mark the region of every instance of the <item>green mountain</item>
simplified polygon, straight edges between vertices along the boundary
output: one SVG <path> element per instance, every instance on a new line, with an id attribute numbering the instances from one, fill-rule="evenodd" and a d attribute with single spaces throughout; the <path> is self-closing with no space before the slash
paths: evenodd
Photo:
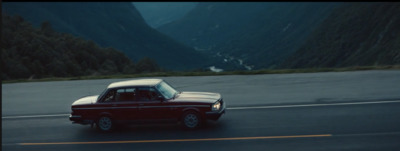
<path id="1" fill-rule="evenodd" d="M 156 28 L 162 25 L 181 18 L 186 15 L 186 13 L 192 9 L 196 6 L 198 2 L 132 2 L 138 10 L 143 17 L 144 19 L 151 27 Z"/>
<path id="2" fill-rule="evenodd" d="M 145 57 L 153 59 L 162 67 L 169 70 L 187 70 L 204 67 L 208 58 L 189 47 L 185 46 L 165 35 L 148 26 L 145 22 L 140 14 L 131 2 L 4 2 L 2 7 L 4 14 L 15 15 L 20 15 L 38 28 L 43 21 L 48 21 L 56 31 L 72 34 L 93 41 L 103 47 L 112 47 L 122 52 L 135 61 L 139 60 Z"/>
<path id="3" fill-rule="evenodd" d="M 183 18 L 157 28 L 160 31 L 189 46 L 212 54 L 222 62 L 218 66 L 227 69 L 251 69 L 274 68 L 288 56 L 294 52 L 304 43 L 308 36 L 330 13 L 332 9 L 342 3 L 312 2 L 200 2 L 197 6 Z"/>
<path id="4" fill-rule="evenodd" d="M 124 54 L 112 48 L 101 48 L 92 41 L 76 37 L 69 34 L 56 32 L 52 28 L 50 22 L 43 22 L 40 28 L 34 28 L 30 23 L 25 21 L 21 16 L 14 16 L 12 17 L 2 14 L 1 65 L 1 79 L 4 80 L 53 77 L 63 77 L 112 74 L 131 73 L 135 73 L 153 71 L 158 71 L 159 67 L 154 62 L 147 59 L 143 59 L 136 64 Z M 144 65 L 148 68 L 143 69 Z"/>
<path id="5" fill-rule="evenodd" d="M 348 3 L 334 10 L 330 16 L 314 31 L 300 49 L 280 65 L 281 68 L 305 68 L 328 67 L 368 66 L 379 65 L 389 65 L 400 64 L 400 3 L 395 2 L 389 3 Z"/>

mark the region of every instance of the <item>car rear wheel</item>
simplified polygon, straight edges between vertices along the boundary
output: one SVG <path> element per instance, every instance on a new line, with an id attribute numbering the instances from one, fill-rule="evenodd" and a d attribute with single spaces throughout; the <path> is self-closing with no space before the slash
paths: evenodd
<path id="1" fill-rule="evenodd" d="M 109 131 L 113 128 L 114 124 L 112 120 L 109 116 L 101 116 L 98 120 L 96 124 L 98 129 L 102 131 Z"/>
<path id="2" fill-rule="evenodd" d="M 201 118 L 200 116 L 197 112 L 193 111 L 188 111 L 183 114 L 182 121 L 184 127 L 188 129 L 194 129 L 199 127 L 202 121 L 201 122 Z"/>

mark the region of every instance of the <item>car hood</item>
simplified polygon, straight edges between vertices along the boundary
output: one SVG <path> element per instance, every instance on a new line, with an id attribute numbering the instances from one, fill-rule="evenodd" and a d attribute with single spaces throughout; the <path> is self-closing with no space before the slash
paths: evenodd
<path id="1" fill-rule="evenodd" d="M 196 102 L 209 103 L 213 103 L 220 99 L 221 97 L 222 96 L 218 93 L 202 92 L 182 92 L 172 101 L 181 102 Z"/>
<path id="2" fill-rule="evenodd" d="M 97 99 L 99 95 L 94 95 L 96 96 L 87 96 L 79 99 L 75 101 L 72 105 L 85 105 L 92 104 L 97 101 Z"/>

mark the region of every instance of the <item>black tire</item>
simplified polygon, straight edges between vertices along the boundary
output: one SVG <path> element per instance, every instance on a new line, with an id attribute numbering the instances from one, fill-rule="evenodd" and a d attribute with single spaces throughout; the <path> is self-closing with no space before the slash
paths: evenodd
<path id="1" fill-rule="evenodd" d="M 96 124 L 97 128 L 98 129 L 105 132 L 110 131 L 114 128 L 114 123 L 111 117 L 107 116 L 102 116 L 97 120 Z"/>
<path id="2" fill-rule="evenodd" d="M 185 112 L 182 116 L 182 121 L 181 121 L 184 128 L 189 129 L 195 129 L 200 127 L 202 123 L 203 122 L 201 117 L 199 113 L 195 111 L 189 111 Z"/>

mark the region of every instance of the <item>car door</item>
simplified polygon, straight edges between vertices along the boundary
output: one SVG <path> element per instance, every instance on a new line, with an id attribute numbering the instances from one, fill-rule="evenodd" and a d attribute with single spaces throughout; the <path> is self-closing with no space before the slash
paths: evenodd
<path id="1" fill-rule="evenodd" d="M 115 98 L 116 94 L 116 90 L 114 89 L 110 89 L 105 92 L 104 96 L 101 96 L 100 100 L 95 104 L 91 110 L 89 110 L 90 116 L 94 118 L 95 119 L 99 118 L 100 115 L 104 114 L 108 114 L 110 115 L 115 119 L 114 107 L 116 102 Z"/>
<path id="2" fill-rule="evenodd" d="M 114 102 L 113 107 L 113 108 L 115 116 L 117 120 L 125 122 L 134 121 L 138 119 L 138 103 L 135 99 L 136 93 L 136 88 L 132 87 L 133 88 L 120 88 L 116 90 L 115 104 Z"/>
<path id="3" fill-rule="evenodd" d="M 146 121 L 158 121 L 171 120 L 169 114 L 170 108 L 167 103 L 165 103 L 161 100 L 159 96 L 161 96 L 156 89 L 155 89 L 151 87 L 141 87 L 143 88 L 138 88 L 137 98 L 139 102 L 138 103 L 138 113 L 139 115 L 141 120 Z"/>

